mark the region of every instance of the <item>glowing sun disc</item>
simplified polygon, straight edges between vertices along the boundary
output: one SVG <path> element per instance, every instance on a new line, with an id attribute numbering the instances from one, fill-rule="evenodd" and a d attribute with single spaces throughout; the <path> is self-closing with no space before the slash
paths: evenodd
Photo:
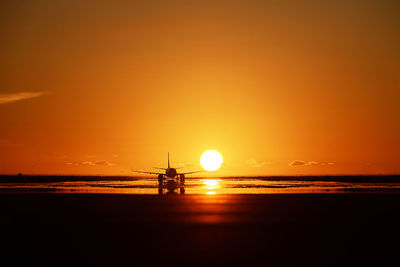
<path id="1" fill-rule="evenodd" d="M 214 171 L 218 170 L 223 162 L 223 158 L 221 154 L 218 151 L 214 150 L 207 150 L 201 155 L 200 159 L 200 163 L 203 168 L 208 171 Z"/>

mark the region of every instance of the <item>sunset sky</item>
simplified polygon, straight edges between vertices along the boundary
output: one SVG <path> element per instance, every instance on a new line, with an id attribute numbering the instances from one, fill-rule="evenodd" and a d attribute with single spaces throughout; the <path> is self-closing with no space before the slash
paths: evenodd
<path id="1" fill-rule="evenodd" d="M 400 174 L 400 3 L 392 0 L 366 1 L 345 0 L 341 1 L 215 1 L 74 1 L 68 0 L 17 1 L 11 0 L 0 2 L 0 174 L 104 174 L 130 175 L 132 170 L 149 170 L 154 166 L 166 167 L 168 151 L 174 166 L 184 166 L 187 171 L 200 169 L 199 158 L 206 149 L 217 149 L 224 157 L 222 168 L 211 175 L 365 174 Z"/>

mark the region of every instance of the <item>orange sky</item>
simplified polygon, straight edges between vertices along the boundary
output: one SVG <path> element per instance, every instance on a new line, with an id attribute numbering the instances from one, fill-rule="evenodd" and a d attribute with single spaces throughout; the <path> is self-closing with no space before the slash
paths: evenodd
<path id="1" fill-rule="evenodd" d="M 0 173 L 59 174 L 131 174 L 130 169 L 149 169 L 154 166 L 165 166 L 168 150 L 175 166 L 185 165 L 188 171 L 199 169 L 199 157 L 204 150 L 213 149 L 220 151 L 224 158 L 224 165 L 214 175 L 367 174 L 400 173 L 400 32 L 399 5 L 397 1 L 84 1 L 48 1 L 1 1 L 0 8 Z"/>

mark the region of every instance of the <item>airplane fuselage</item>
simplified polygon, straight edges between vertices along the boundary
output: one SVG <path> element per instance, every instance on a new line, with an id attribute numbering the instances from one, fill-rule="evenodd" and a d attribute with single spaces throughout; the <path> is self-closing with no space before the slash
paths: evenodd
<path id="1" fill-rule="evenodd" d="M 167 168 L 166 171 L 166 176 L 172 178 L 174 178 L 177 174 L 177 172 L 175 168 Z"/>

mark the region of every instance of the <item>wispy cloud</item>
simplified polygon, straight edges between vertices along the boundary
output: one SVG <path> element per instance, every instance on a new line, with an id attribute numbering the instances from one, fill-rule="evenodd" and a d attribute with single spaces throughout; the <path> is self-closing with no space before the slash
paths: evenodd
<path id="1" fill-rule="evenodd" d="M 102 166 L 113 166 L 114 164 L 109 162 L 105 160 L 102 160 L 94 162 L 95 165 Z"/>
<path id="2" fill-rule="evenodd" d="M 2 94 L 0 94 L 0 104 L 5 104 L 14 102 L 27 99 L 36 98 L 46 94 L 46 92 L 19 92 L 21 93 Z"/>
<path id="3" fill-rule="evenodd" d="M 245 163 L 250 166 L 253 167 L 262 167 L 266 165 L 270 165 L 272 163 L 270 162 L 266 162 L 264 161 L 260 162 L 254 159 L 247 159 Z"/>
<path id="4" fill-rule="evenodd" d="M 295 160 L 291 162 L 288 165 L 292 167 L 295 166 L 305 166 L 322 165 L 334 165 L 334 163 L 330 162 L 323 162 L 309 161 Z"/>
<path id="5" fill-rule="evenodd" d="M 107 161 L 105 160 L 100 160 L 98 161 L 91 161 L 73 162 L 65 162 L 66 165 L 73 165 L 78 166 L 78 165 L 95 166 L 113 166 L 116 164 Z"/>

